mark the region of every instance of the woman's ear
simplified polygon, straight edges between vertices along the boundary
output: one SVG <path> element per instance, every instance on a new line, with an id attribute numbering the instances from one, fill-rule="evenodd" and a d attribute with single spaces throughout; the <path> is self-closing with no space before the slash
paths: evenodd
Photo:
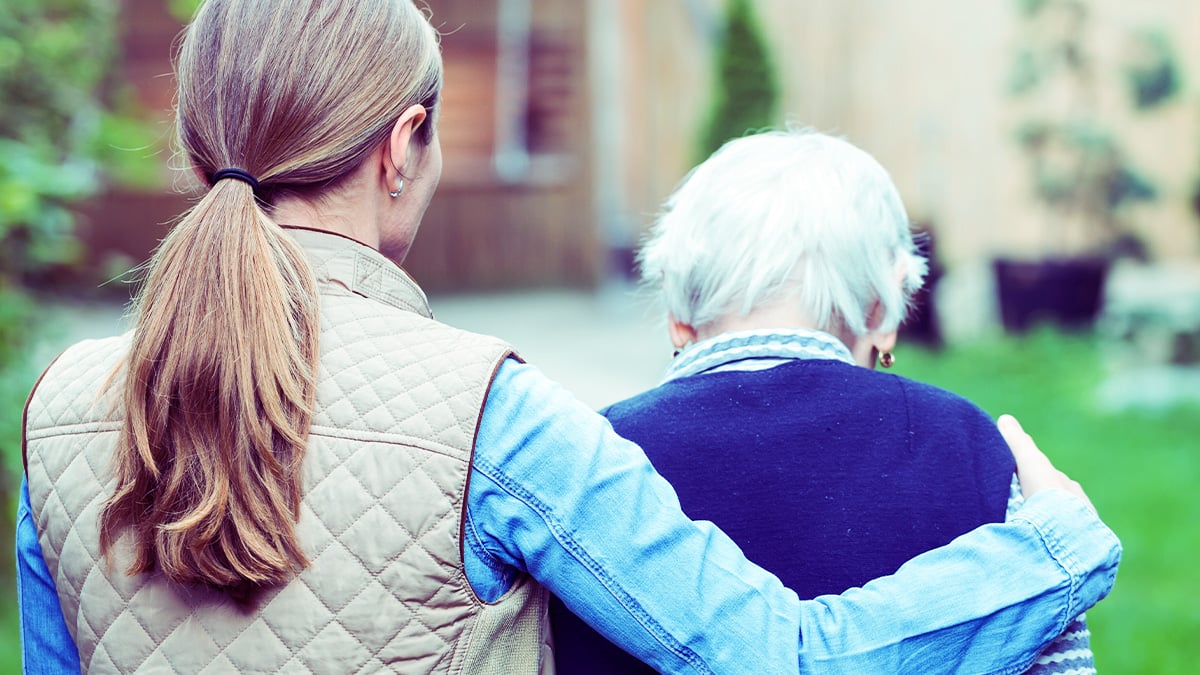
<path id="1" fill-rule="evenodd" d="M 876 300 L 868 317 L 868 322 L 867 326 L 869 331 L 867 338 L 875 349 L 882 353 L 894 350 L 898 340 L 898 329 L 884 333 L 877 330 L 883 324 L 885 313 L 882 303 Z"/>
<path id="2" fill-rule="evenodd" d="M 424 106 L 415 104 L 406 109 L 396 121 L 389 136 L 384 154 L 383 170 L 385 185 L 388 190 L 392 190 L 399 180 L 403 179 L 407 174 L 406 165 L 411 158 L 411 143 L 418 129 L 427 119 L 428 113 Z"/>
<path id="3" fill-rule="evenodd" d="M 689 344 L 696 341 L 697 335 L 696 329 L 692 325 L 681 322 L 675 319 L 674 315 L 668 314 L 668 330 L 672 344 L 677 350 L 681 350 Z"/>
<path id="4" fill-rule="evenodd" d="M 842 340 L 850 350 L 855 361 L 858 365 L 868 368 L 874 368 L 880 354 L 894 351 L 898 340 L 898 329 L 887 332 L 881 332 L 877 329 L 882 323 L 884 316 L 882 304 L 876 301 L 867 317 L 867 324 L 868 332 L 861 336 L 856 336 L 847 329 Z"/>
<path id="5" fill-rule="evenodd" d="M 898 339 L 898 331 L 894 330 L 887 333 L 877 333 L 872 336 L 872 342 L 876 350 L 881 353 L 890 352 L 894 351 L 896 347 Z"/>

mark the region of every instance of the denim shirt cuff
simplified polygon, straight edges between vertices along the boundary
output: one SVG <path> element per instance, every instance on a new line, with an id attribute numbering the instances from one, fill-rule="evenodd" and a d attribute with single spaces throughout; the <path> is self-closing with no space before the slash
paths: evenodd
<path id="1" fill-rule="evenodd" d="M 1026 500 L 1024 505 L 1009 520 L 1026 522 L 1036 531 L 1049 554 L 1063 569 L 1070 579 L 1071 592 L 1068 610 L 1068 623 L 1107 595 L 1113 586 L 1122 551 L 1121 543 L 1116 536 L 1082 500 L 1063 490 L 1052 489 L 1039 492 Z"/>

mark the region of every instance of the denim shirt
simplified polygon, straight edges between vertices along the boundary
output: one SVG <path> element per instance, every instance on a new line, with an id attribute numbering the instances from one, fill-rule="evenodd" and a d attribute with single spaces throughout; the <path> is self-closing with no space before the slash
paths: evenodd
<path id="1" fill-rule="evenodd" d="M 1047 490 L 1028 500 L 1007 523 L 984 526 L 906 564 L 896 573 L 838 595 L 802 601 L 773 576 L 745 559 L 736 545 L 709 523 L 689 521 L 681 512 L 673 489 L 654 471 L 639 448 L 615 435 L 607 422 L 531 366 L 509 360 L 499 369 L 483 411 L 473 460 L 463 536 L 467 577 L 484 602 L 501 596 L 521 573 L 530 574 L 564 600 L 570 608 L 628 651 L 665 672 L 794 673 L 799 671 L 1016 673 L 1022 671 L 1071 620 L 1111 590 L 1121 550 L 1115 535 L 1078 499 L 1060 490 Z M 23 649 L 26 673 L 79 672 L 78 658 L 37 540 L 27 489 L 23 485 L 17 523 L 17 566 Z"/>

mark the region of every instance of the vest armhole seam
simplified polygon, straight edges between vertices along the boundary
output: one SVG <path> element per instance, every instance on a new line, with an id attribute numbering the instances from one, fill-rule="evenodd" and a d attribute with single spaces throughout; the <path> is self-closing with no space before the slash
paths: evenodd
<path id="1" fill-rule="evenodd" d="M 478 625 L 478 610 L 488 604 L 479 596 L 466 573 L 466 522 L 473 462 L 483 413 L 500 367 L 511 356 L 516 357 L 515 353 L 511 347 L 506 347 L 494 361 L 479 405 L 468 455 L 462 494 L 462 502 L 459 513 L 458 540 L 459 561 L 461 578 L 475 606 L 475 618 L 466 624 L 461 644 L 450 651 L 449 671 L 457 675 L 463 672 L 464 662 L 470 653 Z"/>
<path id="2" fill-rule="evenodd" d="M 466 553 L 465 549 L 466 523 L 473 463 L 483 414 L 494 383 L 500 369 L 510 357 L 521 363 L 525 362 L 509 345 L 505 347 L 493 364 L 484 393 L 479 405 L 470 448 L 467 459 L 466 476 L 462 497 L 462 504 L 459 515 L 458 546 L 464 581 L 474 600 L 481 605 L 491 604 L 479 597 L 469 578 L 466 574 Z"/>

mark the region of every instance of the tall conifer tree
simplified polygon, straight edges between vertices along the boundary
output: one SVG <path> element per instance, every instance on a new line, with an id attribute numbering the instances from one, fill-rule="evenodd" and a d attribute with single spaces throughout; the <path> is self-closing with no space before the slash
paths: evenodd
<path id="1" fill-rule="evenodd" d="M 701 135 L 698 148 L 699 160 L 703 160 L 726 141 L 752 131 L 775 125 L 778 96 L 778 86 L 774 63 L 755 14 L 751 0 L 730 0 L 726 12 L 725 28 L 717 51 L 716 76 L 712 108 Z"/>

